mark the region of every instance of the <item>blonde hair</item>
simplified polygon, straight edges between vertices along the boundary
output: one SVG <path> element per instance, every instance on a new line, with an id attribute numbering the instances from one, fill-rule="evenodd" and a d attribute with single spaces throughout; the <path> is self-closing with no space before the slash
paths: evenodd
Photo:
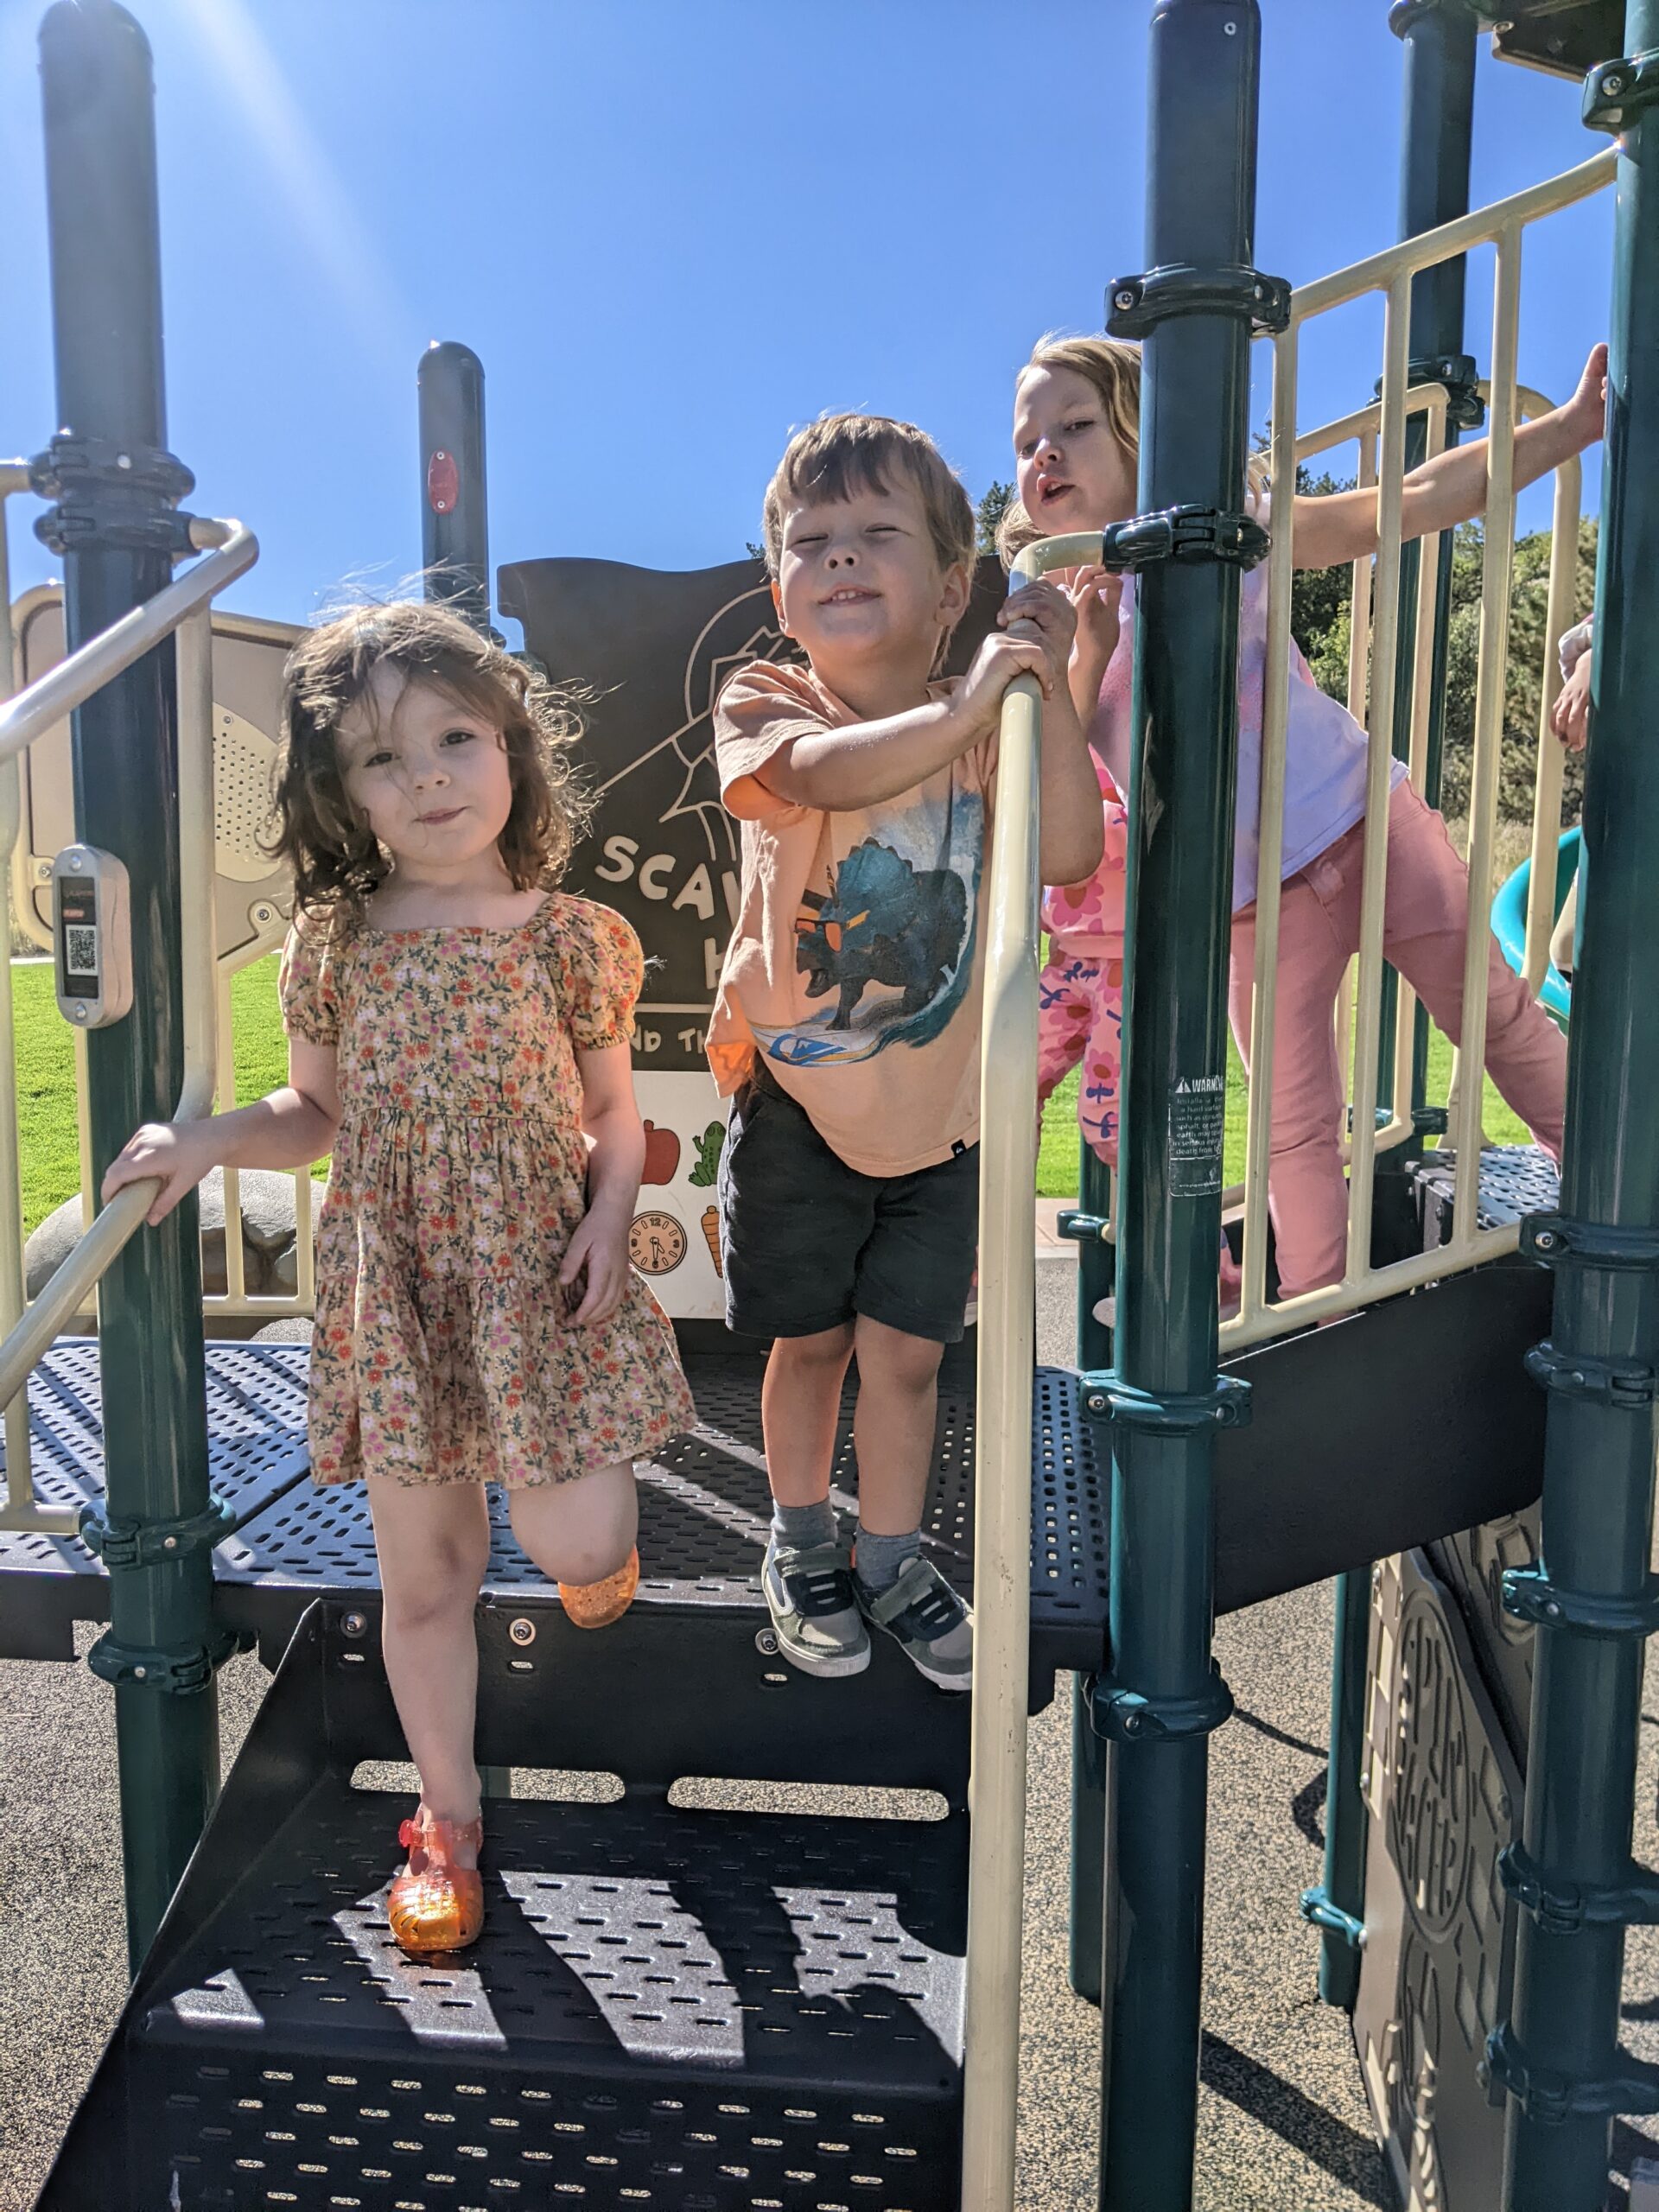
<path id="1" fill-rule="evenodd" d="M 1102 334 L 1071 335 L 1052 332 L 1039 339 L 1016 380 L 1016 388 L 1027 375 L 1037 370 L 1068 370 L 1084 378 L 1097 394 L 1109 432 L 1133 461 L 1138 459 L 1141 370 L 1141 346 Z M 1005 568 L 1010 568 L 1020 551 L 1046 536 L 1017 499 L 1010 500 L 998 524 L 995 546 Z M 1265 455 L 1251 454 L 1247 471 L 1249 486 L 1258 497 L 1267 489 L 1268 479 Z"/>
<path id="2" fill-rule="evenodd" d="M 931 440 L 916 425 L 893 418 L 858 412 L 825 416 L 792 436 L 766 489 L 763 507 L 763 539 L 768 571 L 775 580 L 779 571 L 785 508 L 792 499 L 842 502 L 862 492 L 889 492 L 895 478 L 912 483 L 921 498 L 932 546 L 942 573 L 960 563 L 973 569 L 976 529 L 973 509 L 962 484 Z"/>

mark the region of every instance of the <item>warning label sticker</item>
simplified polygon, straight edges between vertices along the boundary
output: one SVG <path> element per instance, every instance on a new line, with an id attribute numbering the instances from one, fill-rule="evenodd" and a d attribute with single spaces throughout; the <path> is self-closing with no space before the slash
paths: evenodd
<path id="1" fill-rule="evenodd" d="M 1171 1196 L 1199 1198 L 1221 1192 L 1224 1121 L 1224 1077 L 1217 1075 L 1179 1079 L 1171 1090 L 1168 1111 L 1168 1155 Z"/>

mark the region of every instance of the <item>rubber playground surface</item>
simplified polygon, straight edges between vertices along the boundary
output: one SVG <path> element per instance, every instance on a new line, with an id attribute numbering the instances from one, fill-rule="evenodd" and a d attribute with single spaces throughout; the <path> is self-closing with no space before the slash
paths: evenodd
<path id="1" fill-rule="evenodd" d="M 1297 1897 L 1320 1873 L 1331 1605 L 1324 1588 L 1300 1592 L 1220 1623 L 1216 1649 L 1238 1700 L 1238 1717 L 1212 1740 L 1205 2012 L 1197 2203 L 1203 2212 L 1387 2212 L 1395 2201 L 1370 2126 L 1344 2017 L 1318 2001 L 1316 1938 L 1298 1918 Z M 83 1666 L 0 1664 L 0 2212 L 28 2212 L 124 1996 L 124 1945 L 111 1699 Z M 1063 1694 L 1032 1724 L 1020 2203 L 1022 2212 L 1090 2212 L 1096 2202 L 1098 2014 L 1071 1995 L 1065 1980 L 1070 1702 Z M 1643 2057 L 1659 2058 L 1659 1933 L 1631 1930 L 1626 1980 L 1625 2040 Z M 1074 1275 L 1057 1261 L 1039 1268 L 1039 1359 L 1064 1364 L 1071 1358 Z M 1659 1709 L 1644 1700 L 1635 1846 L 1638 1860 L 1659 1852 L 1654 1797 L 1659 1777 Z M 251 1656 L 235 1659 L 220 1676 L 226 1764 L 253 1714 L 266 1678 Z M 1619 2170 L 1649 2146 L 1622 2124 L 1613 2143 Z"/>

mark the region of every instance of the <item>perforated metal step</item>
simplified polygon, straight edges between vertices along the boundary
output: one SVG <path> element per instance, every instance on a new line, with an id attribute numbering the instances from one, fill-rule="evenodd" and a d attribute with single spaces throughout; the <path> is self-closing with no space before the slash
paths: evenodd
<path id="1" fill-rule="evenodd" d="M 564 1797 L 492 1801 L 486 1811 L 485 1936 L 460 1958 L 413 1964 L 391 1944 L 383 1904 L 406 1799 L 352 1786 L 358 1763 L 403 1750 L 383 1670 L 348 1601 L 315 1605 L 285 1656 L 40 2201 L 40 2212 L 485 2212 L 576 2204 L 799 2212 L 944 2212 L 957 2204 L 967 1851 L 968 1701 L 930 1688 L 893 1652 L 851 1682 L 817 1683 L 779 1669 L 720 1613 L 631 1618 L 613 1630 L 585 1636 L 539 1599 L 523 1643 L 492 1613 L 480 1637 L 480 1750 L 490 1760 L 556 1770 Z"/>
<path id="2" fill-rule="evenodd" d="M 212 1479 L 250 1517 L 214 1556 L 222 1618 L 258 1638 L 273 1664 L 305 1606 L 321 1593 L 374 1591 L 378 1580 L 365 1493 L 357 1484 L 318 1489 L 305 1476 L 305 1347 L 215 1343 L 207 1347 Z M 699 1412 L 698 1427 L 640 1465 L 642 1605 L 762 1612 L 757 1575 L 771 1513 L 760 1415 L 760 1365 L 752 1357 L 692 1355 L 685 1361 Z M 1046 1664 L 1094 1664 L 1106 1599 L 1105 1486 L 1071 1373 L 1039 1369 L 1033 1401 L 1033 1630 Z M 0 1533 L 0 1656 L 71 1657 L 75 1620 L 107 1618 L 107 1582 L 102 1566 L 75 1537 Z M 77 1342 L 55 1347 L 30 1382 L 38 1491 L 42 1503 L 77 1505 L 101 1497 L 101 1427 L 96 1346 Z M 971 1370 L 957 1362 L 942 1383 L 924 1537 L 931 1556 L 960 1588 L 971 1592 L 975 1411 Z M 545 1586 L 512 1536 L 503 1496 L 494 1493 L 486 1592 L 503 1597 Z M 850 1513 L 857 1494 L 850 1391 L 843 1408 L 834 1475 L 837 1501 Z"/>

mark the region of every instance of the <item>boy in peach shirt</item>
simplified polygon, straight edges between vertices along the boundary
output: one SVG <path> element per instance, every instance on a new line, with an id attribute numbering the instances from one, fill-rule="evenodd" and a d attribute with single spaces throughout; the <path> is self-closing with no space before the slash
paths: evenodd
<path id="1" fill-rule="evenodd" d="M 941 1351 L 962 1335 L 977 1236 L 978 1046 L 1000 705 L 1009 680 L 1030 671 L 1046 691 L 1040 862 L 1045 880 L 1070 883 L 1092 873 L 1103 850 L 1098 786 L 1065 681 L 1075 620 L 1065 594 L 1042 584 L 1014 594 L 963 678 L 933 674 L 969 599 L 974 516 L 962 486 L 920 430 L 882 416 L 828 417 L 793 438 L 766 494 L 764 535 L 781 626 L 804 651 L 805 666 L 754 663 L 732 677 L 715 711 L 721 797 L 742 824 L 741 900 L 708 1039 L 717 1083 L 734 1101 L 719 1181 L 728 1326 L 774 1339 L 763 1389 L 763 1421 L 774 1515 L 761 1580 L 785 1656 L 807 1673 L 840 1677 L 868 1666 L 868 1623 L 892 1635 L 929 1681 L 956 1690 L 971 1684 L 971 1620 L 960 1598 L 922 1551 L 920 1525 L 932 1454 Z M 841 1391 L 855 1351 L 861 1384 L 855 1423 L 860 1495 L 855 1552 L 841 1540 L 829 1491 Z"/>

